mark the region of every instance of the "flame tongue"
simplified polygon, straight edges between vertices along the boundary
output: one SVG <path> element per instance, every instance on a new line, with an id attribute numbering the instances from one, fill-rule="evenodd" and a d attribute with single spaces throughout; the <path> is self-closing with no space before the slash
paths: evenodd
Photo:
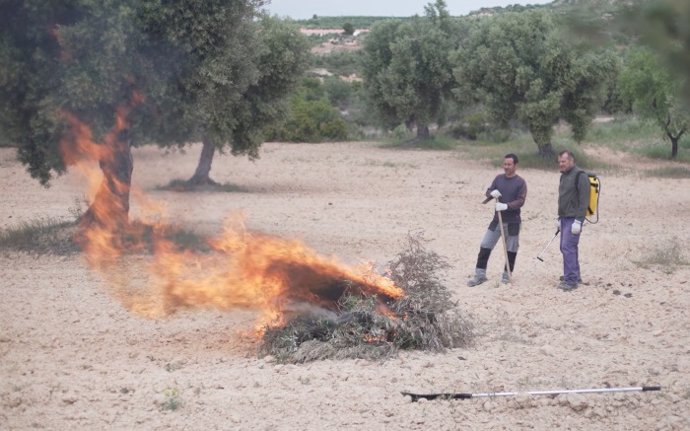
<path id="1" fill-rule="evenodd" d="M 390 279 L 375 274 L 369 269 L 352 269 L 318 255 L 300 242 L 228 228 L 221 237 L 212 241 L 212 245 L 218 254 L 215 258 L 209 257 L 203 265 L 199 256 L 177 253 L 168 245 L 158 250 L 156 254 L 155 272 L 164 278 L 163 284 L 167 307 L 171 311 L 180 306 L 213 307 L 227 309 L 237 307 L 260 308 L 269 316 L 278 316 L 293 301 L 307 302 L 324 308 L 335 309 L 338 301 L 346 289 L 351 286 L 356 294 L 373 295 L 383 299 L 393 299 L 401 296 L 402 292 Z M 207 274 L 204 278 L 194 280 L 181 276 L 184 268 Z M 170 267 L 179 269 L 170 271 Z"/>

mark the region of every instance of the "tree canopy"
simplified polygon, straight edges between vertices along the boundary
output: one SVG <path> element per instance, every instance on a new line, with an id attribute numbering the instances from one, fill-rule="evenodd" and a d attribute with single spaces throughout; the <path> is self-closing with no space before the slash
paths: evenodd
<path id="1" fill-rule="evenodd" d="M 151 77 L 147 73 L 153 65 L 132 52 L 138 35 L 132 29 L 132 10 L 113 1 L 103 2 L 77 0 L 66 2 L 47 2 L 3 1 L 0 5 L 0 15 L 4 21 L 0 30 L 3 78 L 0 83 L 2 128 L 10 140 L 18 144 L 20 160 L 27 165 L 31 175 L 45 184 L 51 179 L 51 171 L 62 172 L 66 168 L 57 147 L 66 124 L 61 114 L 67 110 L 81 116 L 91 124 L 96 136 L 101 136 L 114 125 L 116 106 L 129 100 L 133 86 L 142 88 Z"/>
<path id="2" fill-rule="evenodd" d="M 620 77 L 620 86 L 623 96 L 632 104 L 634 112 L 644 118 L 653 119 L 663 132 L 665 137 L 671 141 L 671 157 L 675 158 L 678 153 L 678 143 L 680 139 L 687 131 L 690 126 L 690 109 L 684 104 L 681 96 L 683 81 L 676 79 L 672 73 L 662 64 L 657 56 L 647 48 L 637 48 L 630 53 Z"/>
<path id="3" fill-rule="evenodd" d="M 547 13 L 536 12 L 507 13 L 484 19 L 472 26 L 469 36 L 462 42 L 454 58 L 455 67 L 454 74 L 460 86 L 454 91 L 463 101 L 472 97 L 485 104 L 494 120 L 500 125 L 506 126 L 514 119 L 527 126 L 542 156 L 552 156 L 551 140 L 554 124 L 563 119 L 571 124 L 575 139 L 583 140 L 588 125 L 600 106 L 607 80 L 615 70 L 615 60 L 611 56 L 593 51 L 581 52 L 571 43 L 560 36 L 555 23 Z"/>
<path id="4" fill-rule="evenodd" d="M 429 125 L 442 119 L 445 100 L 450 96 L 450 91 L 454 84 L 451 65 L 448 55 L 455 46 L 455 41 L 457 36 L 443 1 L 439 0 L 426 6 L 426 15 L 405 21 L 393 20 L 376 23 L 365 40 L 362 56 L 362 72 L 365 89 L 375 110 L 378 114 L 384 126 L 393 127 L 403 123 L 410 128 L 416 127 L 418 138 L 427 138 L 429 134 Z"/>
<path id="5" fill-rule="evenodd" d="M 690 68 L 690 3 L 686 0 L 657 0 L 655 1 L 641 4 L 637 13 L 641 20 L 637 21 L 642 31 L 643 43 L 652 48 L 656 54 L 660 56 L 673 75 L 675 79 L 681 82 L 681 89 L 686 106 L 690 108 L 690 79 L 688 75 Z"/>
<path id="6" fill-rule="evenodd" d="M 63 114 L 68 111 L 90 126 L 96 143 L 115 125 L 118 106 L 136 103 L 140 106 L 128 114 L 127 137 L 121 137 L 133 144 L 149 141 L 161 135 L 166 125 L 176 124 L 176 132 L 166 135 L 170 139 L 181 136 L 180 130 L 189 123 L 183 121 L 171 122 L 171 113 L 165 103 L 186 67 L 199 67 L 191 61 L 189 53 L 198 48 L 189 47 L 187 57 L 165 38 L 163 27 L 145 26 L 151 19 L 157 2 L 143 2 L 76 0 L 68 3 L 8 1 L 2 3 L 2 17 L 23 17 L 2 28 L 3 51 L 12 53 L 9 69 L 20 70 L 13 77 L 2 82 L 2 91 L 9 96 L 3 106 L 3 129 L 10 131 L 12 140 L 18 144 L 20 159 L 29 166 L 29 171 L 44 184 L 48 182 L 53 172 L 63 172 L 65 167 L 57 146 L 67 126 Z M 175 23 L 172 19 L 161 22 Z"/>
<path id="7" fill-rule="evenodd" d="M 65 112 L 80 119 L 93 130 L 93 140 L 97 143 L 115 127 L 119 107 L 129 106 L 126 126 L 118 135 L 118 140 L 127 142 L 127 146 L 153 142 L 163 145 L 179 145 L 206 138 L 217 147 L 230 146 L 233 153 L 257 157 L 263 126 L 282 112 L 278 102 L 298 79 L 306 62 L 307 48 L 305 39 L 290 24 L 259 14 L 263 0 L 206 0 L 202 2 L 187 0 L 160 2 L 152 0 L 76 0 L 60 2 L 1 0 L 0 58 L 4 67 L 0 72 L 0 126 L 19 149 L 19 156 L 34 177 L 46 185 L 54 172 L 64 172 L 65 166 L 57 146 L 69 125 Z"/>

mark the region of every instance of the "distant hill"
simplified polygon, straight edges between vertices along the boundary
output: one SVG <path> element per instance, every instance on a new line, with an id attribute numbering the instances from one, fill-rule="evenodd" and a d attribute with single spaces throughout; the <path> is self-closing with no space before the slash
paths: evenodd
<path id="1" fill-rule="evenodd" d="M 540 9 L 548 9 L 568 13 L 573 12 L 579 15 L 606 17 L 616 13 L 623 8 L 648 2 L 650 0 L 555 0 L 550 3 L 539 5 L 511 5 L 503 7 L 481 8 L 471 12 L 467 15 L 472 17 L 508 12 L 519 12 Z M 311 19 L 295 20 L 302 27 L 308 29 L 340 29 L 347 23 L 352 24 L 354 28 L 363 29 L 369 29 L 375 22 L 386 20 L 405 20 L 414 17 L 354 16 L 320 16 L 314 15 Z"/>
<path id="2" fill-rule="evenodd" d="M 637 31 L 625 23 L 624 12 L 631 7 L 649 2 L 649 0 L 555 0 L 550 3 L 539 5 L 511 5 L 504 7 L 482 8 L 471 12 L 465 16 L 453 17 L 457 19 L 476 18 L 510 12 L 524 12 L 532 10 L 548 10 L 553 12 L 564 20 L 564 25 L 570 28 L 574 33 L 574 37 L 581 37 L 604 44 L 613 44 L 620 47 L 629 45 L 634 39 Z M 343 43 L 334 43 L 332 37 L 326 34 L 320 35 L 311 33 L 335 33 L 324 29 L 342 30 L 345 24 L 350 24 L 356 29 L 370 29 L 375 23 L 386 20 L 408 20 L 415 17 L 350 16 L 315 16 L 310 19 L 294 21 L 303 28 L 303 33 L 309 34 L 316 44 L 321 44 L 320 54 L 339 50 L 337 46 Z M 325 43 L 331 43 L 335 45 L 330 47 Z M 354 47 L 348 46 L 348 51 Z"/>
<path id="3" fill-rule="evenodd" d="M 375 22 L 393 19 L 398 20 L 404 20 L 410 18 L 371 16 L 338 16 L 318 17 L 317 16 L 306 20 L 296 20 L 295 22 L 303 28 L 310 29 L 342 29 L 346 23 L 352 24 L 353 27 L 359 29 L 367 29 L 372 27 Z"/>

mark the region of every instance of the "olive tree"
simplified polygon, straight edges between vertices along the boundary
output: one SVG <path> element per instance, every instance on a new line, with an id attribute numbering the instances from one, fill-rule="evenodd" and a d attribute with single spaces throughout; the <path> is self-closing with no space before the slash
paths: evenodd
<path id="1" fill-rule="evenodd" d="M 630 101 L 635 113 L 645 118 L 653 119 L 663 132 L 665 137 L 671 142 L 671 158 L 676 158 L 678 151 L 678 143 L 682 136 L 687 132 L 690 125 L 690 110 L 681 97 L 684 81 L 679 79 L 661 64 L 657 56 L 647 48 L 637 48 L 630 53 L 620 77 L 620 86 L 623 97 Z"/>
<path id="2" fill-rule="evenodd" d="M 393 127 L 403 123 L 410 129 L 416 129 L 418 139 L 425 139 L 429 137 L 429 125 L 442 119 L 445 101 L 450 95 L 450 91 L 454 84 L 449 54 L 455 48 L 453 26 L 442 0 L 438 0 L 433 4 L 427 5 L 425 17 L 415 17 L 406 21 L 392 20 L 376 23 L 366 37 L 362 51 L 362 65 L 363 87 L 368 96 L 369 102 L 384 126 Z"/>
<path id="3" fill-rule="evenodd" d="M 554 155 L 552 144 L 553 126 L 561 120 L 570 122 L 575 140 L 582 140 L 604 97 L 605 84 L 615 69 L 614 56 L 589 50 L 582 52 L 561 36 L 555 23 L 547 13 L 529 11 L 518 13 L 507 13 L 485 18 L 471 27 L 468 37 L 463 40 L 453 59 L 455 66 L 454 73 L 458 86 L 454 91 L 459 98 L 465 100 L 471 97 L 485 104 L 494 120 L 501 126 L 506 126 L 512 121 L 517 120 L 529 130 L 538 148 L 539 154 L 546 158 Z"/>
<path id="4" fill-rule="evenodd" d="M 173 2 L 150 2 L 142 15 L 145 28 L 165 41 L 170 52 L 169 58 L 182 58 L 184 66 L 173 75 L 173 85 L 168 86 L 162 114 L 167 117 L 164 132 L 159 138 L 160 145 L 185 145 L 190 142 L 201 141 L 203 146 L 196 171 L 189 181 L 191 185 L 213 183 L 209 175 L 215 150 L 229 148 L 234 155 L 246 154 L 251 158 L 256 158 L 262 141 L 261 131 L 282 113 L 281 101 L 299 78 L 306 64 L 307 44 L 296 28 L 286 22 L 265 16 L 260 16 L 255 12 L 259 2 L 230 2 L 226 0 L 208 0 L 202 3 L 188 0 Z"/>
<path id="5" fill-rule="evenodd" d="M 217 147 L 233 142 L 232 152 L 254 155 L 260 142 L 257 131 L 281 109 L 272 102 L 284 92 L 300 69 L 305 45 L 290 29 L 287 34 L 280 24 L 269 19 L 257 22 L 260 0 L 208 0 L 201 2 L 186 0 L 163 2 L 152 0 L 78 0 L 59 2 L 1 0 L 0 57 L 3 66 L 0 70 L 0 128 L 17 147 L 20 160 L 28 166 L 29 173 L 47 185 L 54 174 L 66 171 L 66 160 L 60 150 L 61 139 L 71 133 L 76 120 L 90 126 L 93 143 L 99 147 L 99 162 L 105 178 L 95 199 L 113 199 L 110 217 L 126 224 L 129 210 L 129 188 L 133 166 L 131 146 L 154 142 L 164 145 L 179 145 L 200 137 L 207 138 Z M 100 222 L 92 204 L 84 219 Z"/>
<path id="6" fill-rule="evenodd" d="M 654 0 L 656 1 L 641 3 L 638 7 L 639 27 L 643 35 L 642 42 L 662 58 L 664 65 L 668 67 L 674 78 L 681 83 L 682 96 L 685 102 L 686 106 L 690 107 L 690 80 L 687 73 L 690 69 L 690 15 L 690 3 L 686 0 Z"/>
<path id="7" fill-rule="evenodd" d="M 156 73 L 155 58 L 142 54 L 139 48 L 146 37 L 136 26 L 136 10 L 131 3 L 117 1 L 74 0 L 69 2 L 5 1 L 0 4 L 0 15 L 8 19 L 0 30 L 3 55 L 9 59 L 5 70 L 9 72 L 0 83 L 0 90 L 3 94 L 2 111 L 3 129 L 18 147 L 19 159 L 28 166 L 29 173 L 47 185 L 54 172 L 64 172 L 67 162 L 74 161 L 64 158 L 60 146 L 61 139 L 72 131 L 76 118 L 90 126 L 92 140 L 101 146 L 98 159 L 104 178 L 95 200 L 109 199 L 113 213 L 108 215 L 118 223 L 126 223 L 129 206 L 129 188 L 133 166 L 131 146 L 136 136 L 145 135 L 145 128 L 138 127 L 135 118 L 143 112 L 141 92 L 154 94 L 161 85 L 160 74 Z M 99 215 L 92 211 L 93 205 L 85 216 L 85 220 L 99 222 Z"/>

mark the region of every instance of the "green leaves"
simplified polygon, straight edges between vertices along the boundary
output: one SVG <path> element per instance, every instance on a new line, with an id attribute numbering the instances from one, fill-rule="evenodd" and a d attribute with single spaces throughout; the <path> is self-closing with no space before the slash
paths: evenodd
<path id="1" fill-rule="evenodd" d="M 364 87 L 383 125 L 391 127 L 404 123 L 410 126 L 417 126 L 418 136 L 431 122 L 441 122 L 446 101 L 451 95 L 451 90 L 455 84 L 449 55 L 455 46 L 456 34 L 445 10 L 445 2 L 437 1 L 435 5 L 428 5 L 426 18 L 417 17 L 405 22 L 397 21 L 385 21 L 374 26 L 367 37 L 363 49 L 362 72 L 364 80 Z"/>
<path id="2" fill-rule="evenodd" d="M 130 102 L 135 91 L 143 95 L 143 103 L 129 113 L 129 135 L 135 144 L 155 141 L 163 145 L 177 145 L 198 140 L 205 133 L 219 146 L 231 145 L 233 153 L 256 156 L 261 140 L 261 130 L 281 113 L 272 105 L 282 99 L 302 74 L 308 48 L 304 39 L 293 26 L 259 15 L 258 8 L 263 0 L 210 0 L 202 2 L 191 0 L 162 1 L 154 0 L 69 0 L 58 2 L 0 2 L 0 9 L 0 125 L 8 140 L 19 144 L 21 161 L 29 165 L 29 172 L 46 184 L 53 173 L 65 170 L 57 150 L 63 124 L 57 112 L 62 109 L 75 113 L 92 128 L 96 141 L 114 125 L 116 108 Z"/>
<path id="3" fill-rule="evenodd" d="M 661 63 L 654 53 L 647 49 L 636 49 L 629 54 L 624 68 L 620 76 L 620 87 L 622 96 L 632 104 L 634 111 L 643 117 L 654 119 L 666 136 L 672 143 L 671 157 L 676 157 L 678 149 L 678 141 L 682 135 L 686 133 L 690 125 L 690 110 L 681 98 L 683 81 L 675 78 Z"/>
<path id="4" fill-rule="evenodd" d="M 474 98 L 485 102 L 495 121 L 503 125 L 515 119 L 527 126 L 540 150 L 544 155 L 550 151 L 552 128 L 560 119 L 565 119 L 572 124 L 576 140 L 581 140 L 603 97 L 603 86 L 614 64 L 598 53 L 583 55 L 572 45 L 563 40 L 554 21 L 545 12 L 522 12 L 518 13 L 506 13 L 485 19 L 472 29 L 468 38 L 463 40 L 454 57 L 457 65 L 454 70 L 455 79 L 461 83 L 463 92 L 472 92 Z M 466 100 L 472 98 L 465 94 L 459 95 Z"/>

